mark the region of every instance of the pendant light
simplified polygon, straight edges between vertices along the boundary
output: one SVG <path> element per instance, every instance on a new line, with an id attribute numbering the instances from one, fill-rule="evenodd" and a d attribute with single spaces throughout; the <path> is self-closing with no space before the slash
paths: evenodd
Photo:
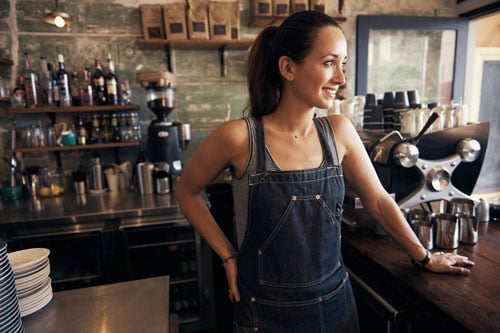
<path id="1" fill-rule="evenodd" d="M 72 19 L 69 15 L 68 13 L 59 11 L 58 8 L 58 0 L 55 0 L 55 9 L 54 11 L 46 12 L 43 18 L 46 23 L 53 24 L 58 27 L 61 28 L 72 23 Z"/>

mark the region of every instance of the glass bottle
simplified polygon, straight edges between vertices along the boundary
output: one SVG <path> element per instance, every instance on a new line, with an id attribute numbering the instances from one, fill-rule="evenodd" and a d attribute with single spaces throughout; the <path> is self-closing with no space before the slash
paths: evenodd
<path id="1" fill-rule="evenodd" d="M 53 65 L 50 63 L 48 63 L 48 69 L 51 74 L 52 78 L 53 99 L 53 104 L 57 106 L 61 105 L 60 104 L 60 95 L 59 91 L 60 91 L 58 84 L 56 75 L 53 71 Z"/>
<path id="2" fill-rule="evenodd" d="M 25 57 L 25 68 L 23 76 L 24 76 L 24 86 L 26 103 L 26 107 L 37 107 L 41 106 L 41 97 L 37 74 L 31 69 L 31 59 L 28 53 L 24 53 Z"/>
<path id="3" fill-rule="evenodd" d="M 85 126 L 85 122 L 82 115 L 79 115 L 77 121 L 76 131 L 77 141 L 79 145 L 85 145 L 87 144 L 88 136 L 88 132 Z"/>
<path id="4" fill-rule="evenodd" d="M 53 85 L 52 74 L 49 68 L 46 57 L 42 56 L 40 60 L 39 82 L 41 94 L 41 104 L 44 106 L 54 106 L 53 95 Z"/>
<path id="5" fill-rule="evenodd" d="M 83 88 L 79 77 L 78 72 L 75 71 L 71 73 L 71 89 L 72 105 L 75 106 L 81 106 L 82 102 Z"/>
<path id="6" fill-rule="evenodd" d="M 58 54 L 58 70 L 56 74 L 57 82 L 59 89 L 59 96 L 60 100 L 58 105 L 62 107 L 67 107 L 72 105 L 72 98 L 70 88 L 70 78 L 68 73 L 65 68 L 64 58 L 62 54 Z"/>
<path id="7" fill-rule="evenodd" d="M 111 140 L 111 132 L 109 124 L 110 124 L 109 119 L 109 115 L 107 114 L 103 114 L 101 118 L 100 129 L 101 127 L 101 137 L 103 142 L 110 142 Z"/>
<path id="8" fill-rule="evenodd" d="M 102 143 L 102 139 L 99 116 L 95 113 L 92 118 L 91 127 L 90 139 L 90 143 L 96 144 L 97 143 Z"/>
<path id="9" fill-rule="evenodd" d="M 14 89 L 12 94 L 10 103 L 12 108 L 21 108 L 26 106 L 25 92 L 24 87 L 24 77 L 22 76 L 18 76 L 16 80 L 16 86 Z"/>
<path id="10" fill-rule="evenodd" d="M 118 119 L 117 114 L 113 112 L 111 115 L 111 128 L 112 134 L 111 141 L 115 142 L 119 142 L 121 141 L 120 128 L 118 124 Z"/>
<path id="11" fill-rule="evenodd" d="M 92 79 L 93 84 L 96 97 L 96 105 L 106 105 L 107 103 L 106 88 L 105 83 L 105 79 L 104 75 L 102 71 L 102 66 L 99 60 L 97 58 L 95 61 L 95 70 Z"/>
<path id="12" fill-rule="evenodd" d="M 89 106 L 95 105 L 94 104 L 94 89 L 92 83 L 92 76 L 91 72 L 89 68 L 85 68 L 82 73 L 83 73 L 83 79 L 82 88 L 83 86 L 82 95 L 82 105 Z"/>
<path id="13" fill-rule="evenodd" d="M 106 84 L 107 100 L 109 105 L 119 105 L 118 83 L 118 79 L 115 73 L 114 63 L 111 58 L 111 54 L 108 54 L 107 65 L 108 63 L 107 69 L 107 73 L 105 77 Z"/>

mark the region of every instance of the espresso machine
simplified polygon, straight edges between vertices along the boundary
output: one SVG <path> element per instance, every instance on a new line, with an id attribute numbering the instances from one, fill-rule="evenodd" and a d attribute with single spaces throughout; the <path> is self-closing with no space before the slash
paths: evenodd
<path id="1" fill-rule="evenodd" d="M 182 173 L 182 165 L 180 157 L 180 151 L 185 149 L 190 141 L 190 125 L 177 121 L 172 121 L 168 119 L 175 107 L 175 77 L 171 72 L 164 70 L 150 72 L 140 72 L 136 73 L 136 79 L 147 92 L 147 106 L 155 113 L 156 118 L 152 120 L 148 128 L 145 157 L 147 161 L 154 164 L 154 175 L 156 187 L 155 192 L 159 194 L 169 193 L 170 191 L 174 191 L 177 177 Z M 166 180 L 167 174 L 169 181 Z"/>
<path id="2" fill-rule="evenodd" d="M 391 194 L 402 211 L 409 211 L 413 209 L 422 209 L 432 212 L 444 208 L 453 199 L 464 199 L 477 202 L 471 195 L 480 173 L 487 147 L 490 127 L 490 123 L 486 122 L 476 123 L 425 134 L 434 119 L 430 120 L 415 138 L 405 138 L 397 131 L 375 135 L 369 133 L 365 136 L 360 133 L 378 177 L 387 192 Z M 371 219 L 365 210 L 357 194 L 347 187 L 344 208 L 349 219 L 344 222 L 374 228 L 376 232 L 383 233 Z"/>
<path id="3" fill-rule="evenodd" d="M 457 198 L 475 201 L 470 195 L 473 191 L 481 170 L 487 147 L 490 124 L 486 122 L 445 129 L 425 135 L 421 132 L 417 137 L 404 139 L 395 131 L 388 134 L 373 144 L 369 150 L 370 157 L 373 163 L 378 176 L 387 191 L 394 194 L 399 207 L 403 210 L 417 206 L 428 205 L 433 202 L 442 200 L 447 201 Z"/>

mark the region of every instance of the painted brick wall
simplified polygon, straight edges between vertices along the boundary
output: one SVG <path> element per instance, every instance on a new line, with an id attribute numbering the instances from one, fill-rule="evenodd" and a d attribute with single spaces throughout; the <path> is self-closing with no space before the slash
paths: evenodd
<path id="1" fill-rule="evenodd" d="M 15 78 L 23 69 L 23 52 L 29 52 L 34 60 L 34 68 L 39 69 L 39 56 L 46 56 L 50 62 L 56 63 L 57 54 L 61 53 L 65 56 L 66 66 L 69 71 L 78 70 L 93 65 L 95 57 L 105 62 L 108 51 L 112 54 L 118 76 L 133 83 L 132 101 L 141 106 L 139 113 L 143 131 L 154 116 L 147 108 L 145 91 L 135 82 L 135 71 L 157 70 L 167 62 L 164 50 L 140 46 L 135 42 L 142 37 L 140 5 L 145 4 L 169 2 L 164 0 L 59 0 L 59 8 L 69 12 L 75 23 L 68 28 L 59 29 L 43 22 L 42 17 L 45 11 L 54 9 L 55 1 L 47 0 L 0 0 L 0 56 L 15 61 L 15 66 L 0 66 L 0 76 L 9 80 L 13 86 Z M 246 50 L 228 50 L 226 61 L 228 75 L 221 78 L 220 73 L 218 50 L 175 50 L 173 56 L 175 73 L 178 81 L 176 94 L 177 106 L 173 116 L 184 122 L 190 123 L 192 127 L 192 142 L 187 151 L 182 154 L 183 159 L 187 159 L 211 130 L 226 120 L 240 117 L 247 102 L 244 69 Z M 428 0 L 424 1 L 404 0 L 345 0 L 343 14 L 348 19 L 342 25 L 349 42 L 350 60 L 346 70 L 348 80 L 354 77 L 355 59 L 355 23 L 357 14 L 386 14 L 440 16 L 456 16 L 456 0 Z M 7 103 L 0 102 L 0 156 L 4 156 L 7 143 L 7 129 L 13 125 L 20 126 L 35 123 L 39 120 L 48 123 L 48 116 L 26 116 L 10 119 L 6 113 Z M 87 166 L 91 152 L 63 152 L 63 171 L 68 174 L 80 165 Z M 240 4 L 241 10 L 241 37 L 252 40 L 261 28 L 250 28 L 250 0 L 241 0 Z M 24 154 L 25 165 L 49 165 L 56 162 L 52 153 L 38 154 Z M 136 148 L 119 150 L 119 159 L 135 161 L 137 152 Z M 114 162 L 113 151 L 100 151 L 105 163 Z M 329 14 L 337 14 L 337 0 L 331 0 Z M 349 80 L 345 96 L 352 96 L 354 81 Z M 1 163 L 0 168 L 0 180 L 5 180 L 6 163 Z M 71 122 L 72 117 L 59 115 L 57 121 Z"/>

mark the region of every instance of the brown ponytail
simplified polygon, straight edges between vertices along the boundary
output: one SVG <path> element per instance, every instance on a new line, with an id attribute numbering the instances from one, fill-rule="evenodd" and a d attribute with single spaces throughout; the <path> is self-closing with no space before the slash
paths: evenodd
<path id="1" fill-rule="evenodd" d="M 277 105 L 279 101 L 279 88 L 280 80 L 277 66 L 272 63 L 271 54 L 271 43 L 279 27 L 270 26 L 266 28 L 258 35 L 250 51 L 247 66 L 247 79 L 250 102 L 250 116 L 263 115 L 272 111 Z"/>

